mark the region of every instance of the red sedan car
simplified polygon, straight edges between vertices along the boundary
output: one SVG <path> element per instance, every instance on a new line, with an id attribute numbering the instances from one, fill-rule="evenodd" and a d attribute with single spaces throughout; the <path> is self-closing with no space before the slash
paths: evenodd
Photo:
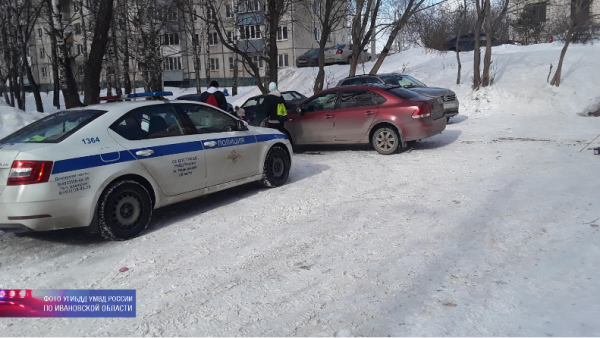
<path id="1" fill-rule="evenodd" d="M 374 84 L 372 85 L 337 87 L 319 93 L 307 99 L 287 114 L 290 120 L 285 123 L 285 130 L 294 145 L 322 144 L 352 144 L 371 143 L 377 152 L 386 155 L 405 149 L 407 141 L 426 139 L 442 132 L 446 126 L 443 105 L 439 98 L 426 97 L 393 85 Z"/>

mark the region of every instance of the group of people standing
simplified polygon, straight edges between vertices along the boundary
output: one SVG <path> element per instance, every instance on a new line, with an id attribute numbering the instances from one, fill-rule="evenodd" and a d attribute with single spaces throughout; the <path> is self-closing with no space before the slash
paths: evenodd
<path id="1" fill-rule="evenodd" d="M 288 119 L 284 100 L 280 91 L 279 91 L 275 82 L 271 82 L 269 85 L 269 92 L 261 105 L 260 109 L 266 113 L 266 121 L 265 126 L 282 131 L 284 124 Z M 207 90 L 201 94 L 199 101 L 212 105 L 225 111 L 227 111 L 227 101 L 223 92 L 220 91 L 218 82 L 213 80 Z M 236 114 L 243 119 L 243 109 L 236 109 Z"/>

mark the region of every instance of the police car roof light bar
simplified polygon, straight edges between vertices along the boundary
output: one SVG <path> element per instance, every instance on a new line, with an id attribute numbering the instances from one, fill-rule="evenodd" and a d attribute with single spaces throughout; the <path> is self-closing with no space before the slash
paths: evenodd
<path id="1" fill-rule="evenodd" d="M 120 95 L 109 96 L 99 97 L 98 100 L 103 101 L 111 101 L 115 100 L 132 99 L 146 97 L 157 97 L 172 96 L 173 94 L 172 92 L 166 91 L 156 91 L 154 92 L 148 92 L 132 94 Z"/>

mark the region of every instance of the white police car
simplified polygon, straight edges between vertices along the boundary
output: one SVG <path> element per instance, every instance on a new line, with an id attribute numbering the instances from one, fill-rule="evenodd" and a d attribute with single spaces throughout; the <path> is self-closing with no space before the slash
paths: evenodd
<path id="1" fill-rule="evenodd" d="M 276 187 L 285 183 L 288 177 L 293 153 L 290 142 L 285 135 L 273 129 L 251 127 L 227 113 L 202 103 L 185 101 L 145 100 L 141 101 L 106 103 L 58 112 L 35 122 L 0 140 L 0 230 L 9 231 L 35 230 L 39 231 L 77 227 L 97 226 L 101 235 L 108 239 L 122 240 L 134 237 L 143 231 L 149 223 L 153 209 L 257 180 L 269 187 Z M 125 97 L 163 96 L 172 94 L 166 91 L 140 94 L 131 94 Z"/>

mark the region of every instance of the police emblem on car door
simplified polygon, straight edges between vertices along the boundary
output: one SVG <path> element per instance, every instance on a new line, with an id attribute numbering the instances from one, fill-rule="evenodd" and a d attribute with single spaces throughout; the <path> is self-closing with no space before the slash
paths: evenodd
<path id="1" fill-rule="evenodd" d="M 258 152 L 256 138 L 249 130 L 238 130 L 238 120 L 227 114 L 212 108 L 203 105 L 181 104 L 182 108 L 190 119 L 198 132 L 197 136 L 202 143 L 207 163 L 207 173 L 208 187 L 237 180 L 256 175 L 258 174 Z"/>

